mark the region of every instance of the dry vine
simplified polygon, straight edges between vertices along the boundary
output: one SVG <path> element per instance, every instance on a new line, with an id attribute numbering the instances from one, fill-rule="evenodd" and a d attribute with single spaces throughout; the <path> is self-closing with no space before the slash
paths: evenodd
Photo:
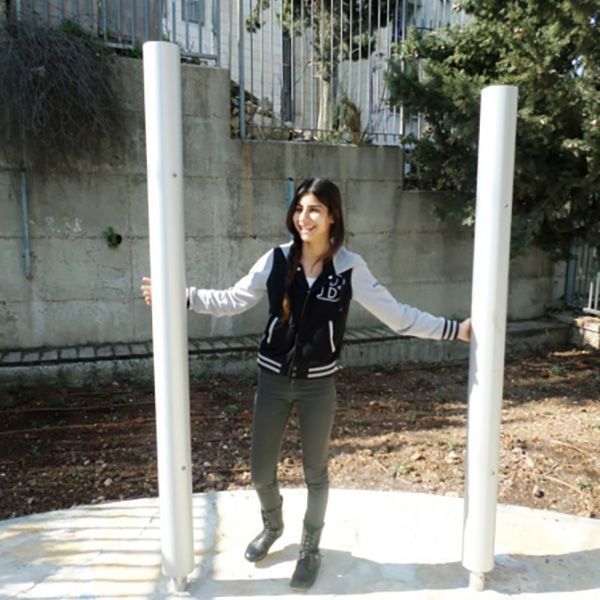
<path id="1" fill-rule="evenodd" d="M 112 87 L 112 57 L 98 42 L 76 24 L 67 21 L 57 28 L 10 20 L 0 26 L 0 135 L 4 145 L 11 150 L 10 157 L 23 165 L 35 161 L 36 168 L 55 166 L 81 154 L 82 149 L 95 151 L 103 137 L 115 135 L 119 128 L 117 102 Z"/>

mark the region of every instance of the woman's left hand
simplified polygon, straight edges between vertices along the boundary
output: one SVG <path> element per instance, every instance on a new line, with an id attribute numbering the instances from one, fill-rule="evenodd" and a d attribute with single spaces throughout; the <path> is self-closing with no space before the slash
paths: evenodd
<path id="1" fill-rule="evenodd" d="M 471 339 L 471 320 L 472 319 L 468 318 L 461 322 L 458 329 L 457 339 L 468 343 Z"/>

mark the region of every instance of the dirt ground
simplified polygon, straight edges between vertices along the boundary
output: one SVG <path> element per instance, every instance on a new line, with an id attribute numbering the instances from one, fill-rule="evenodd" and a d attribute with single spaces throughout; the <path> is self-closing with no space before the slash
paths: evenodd
<path id="1" fill-rule="evenodd" d="M 155 423 L 153 391 L 116 381 L 110 386 L 96 389 L 6 386 L 0 393 L 0 519 L 85 504 L 157 495 Z M 464 489 L 468 368 L 466 363 L 441 366 L 408 365 L 365 369 L 348 369 L 338 377 L 338 410 L 331 443 L 330 479 L 333 487 L 413 491 L 462 496 Z M 499 502 L 600 518 L 600 352 L 567 349 L 509 360 L 506 364 L 500 457 Z M 250 430 L 256 373 L 238 377 L 210 377 L 191 384 L 193 487 L 195 492 L 250 488 L 249 460 Z M 279 472 L 283 486 L 295 487 L 303 485 L 297 422 L 293 417 L 283 445 Z"/>

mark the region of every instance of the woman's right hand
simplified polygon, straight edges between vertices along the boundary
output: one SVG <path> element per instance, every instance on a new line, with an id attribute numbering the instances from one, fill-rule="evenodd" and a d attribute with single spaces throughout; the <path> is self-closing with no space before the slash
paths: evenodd
<path id="1" fill-rule="evenodd" d="M 142 279 L 141 292 L 144 299 L 147 305 L 151 307 L 152 301 L 152 282 L 150 277 L 143 277 Z"/>

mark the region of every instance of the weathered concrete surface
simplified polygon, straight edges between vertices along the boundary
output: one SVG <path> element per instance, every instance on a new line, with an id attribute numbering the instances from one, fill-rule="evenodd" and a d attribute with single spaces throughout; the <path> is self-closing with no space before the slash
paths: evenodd
<path id="1" fill-rule="evenodd" d="M 486 579 L 486 591 L 477 593 L 468 589 L 468 574 L 461 565 L 463 499 L 420 494 L 347 490 L 332 490 L 321 546 L 323 561 L 316 585 L 302 596 L 313 598 L 454 600 L 519 597 L 524 600 L 596 600 L 600 595 L 600 521 L 517 507 L 499 506 L 497 511 L 496 566 Z M 0 596 L 4 598 L 202 598 L 298 598 L 288 584 L 296 560 L 306 497 L 305 489 L 283 490 L 286 530 L 265 560 L 254 566 L 243 559 L 244 547 L 260 528 L 257 500 L 252 490 L 194 495 L 195 570 L 190 574 L 187 592 L 178 595 L 172 592 L 170 580 L 161 574 L 159 515 L 157 498 L 83 507 L 0 522 Z"/>
<path id="2" fill-rule="evenodd" d="M 439 224 L 432 216 L 433 193 L 403 191 L 403 157 L 401 148 L 274 142 L 241 141 L 230 137 L 230 77 L 226 70 L 187 65 L 182 66 L 187 282 L 202 287 L 222 288 L 234 284 L 266 250 L 289 239 L 284 225 L 289 177 L 297 182 L 308 176 L 326 176 L 338 182 L 344 196 L 349 248 L 362 254 L 377 277 L 397 296 L 398 300 L 447 317 L 467 317 L 471 299 L 472 233 Z M 142 275 L 149 273 L 149 259 L 142 61 L 119 58 L 115 68 L 115 81 L 126 118 L 121 139 L 108 141 L 104 150 L 91 156 L 82 153 L 73 167 L 48 173 L 27 171 L 27 180 L 33 278 L 24 277 L 19 173 L 0 150 L 0 282 L 0 350 L 143 342 L 151 337 L 151 319 L 138 291 Z M 539 317 L 558 292 L 564 274 L 556 273 L 548 257 L 536 252 L 511 264 L 509 319 L 519 320 Z M 191 338 L 255 335 L 264 327 L 265 303 L 240 317 L 219 319 L 199 316 L 189 320 Z M 349 323 L 352 327 L 375 326 L 376 320 L 359 306 L 353 308 Z M 110 227 L 124 239 L 117 248 L 109 248 L 103 233 Z"/>
<path id="3" fill-rule="evenodd" d="M 572 330 L 572 335 L 571 340 L 581 346 L 595 348 L 596 350 L 600 350 L 600 317 L 589 315 L 579 317 L 575 320 L 575 324 Z"/>

